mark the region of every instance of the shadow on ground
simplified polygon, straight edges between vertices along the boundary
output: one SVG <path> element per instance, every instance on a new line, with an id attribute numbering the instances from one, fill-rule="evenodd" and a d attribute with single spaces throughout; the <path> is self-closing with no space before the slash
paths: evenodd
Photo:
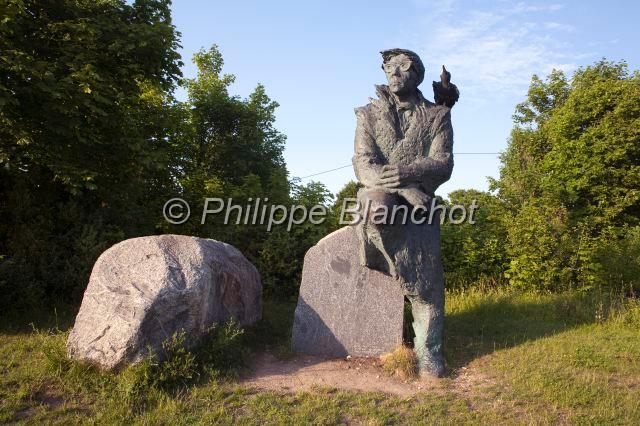
<path id="1" fill-rule="evenodd" d="M 445 353 L 449 369 L 455 370 L 468 364 L 478 358 L 498 350 L 514 347 L 526 342 L 542 338 L 563 332 L 581 325 L 595 322 L 597 307 L 593 297 L 576 294 L 536 295 L 508 294 L 496 294 L 493 298 L 486 295 L 479 297 L 471 295 L 467 301 L 460 295 L 450 297 L 448 302 L 445 329 Z"/>
<path id="2" fill-rule="evenodd" d="M 599 298 L 589 295 L 570 293 L 542 295 L 499 291 L 494 293 L 450 294 L 447 298 L 447 308 L 445 328 L 445 351 L 448 367 L 452 374 L 457 370 L 477 359 L 498 350 L 514 347 L 526 342 L 554 335 L 595 321 Z M 283 358 L 292 356 L 290 349 L 291 328 L 295 303 L 265 303 L 264 318 L 258 326 L 250 332 L 255 334 L 254 349 L 258 351 L 267 348 L 278 348 Z M 406 310 L 405 341 L 412 337 L 410 310 Z"/>

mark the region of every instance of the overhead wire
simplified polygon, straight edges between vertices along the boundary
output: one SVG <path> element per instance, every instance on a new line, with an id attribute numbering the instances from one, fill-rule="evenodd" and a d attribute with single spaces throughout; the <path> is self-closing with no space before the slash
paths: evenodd
<path id="1" fill-rule="evenodd" d="M 318 172 L 304 176 L 298 178 L 300 179 L 304 179 L 315 176 L 324 174 L 343 169 L 348 167 L 352 167 L 352 164 L 347 164 L 339 167 L 323 171 Z M 458 152 L 453 155 L 499 155 L 499 152 Z"/>

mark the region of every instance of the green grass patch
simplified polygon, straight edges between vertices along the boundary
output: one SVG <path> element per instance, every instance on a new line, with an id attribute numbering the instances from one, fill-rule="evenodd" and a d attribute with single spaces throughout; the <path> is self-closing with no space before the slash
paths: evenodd
<path id="1" fill-rule="evenodd" d="M 402 398 L 376 393 L 361 393 L 322 388 L 290 394 L 253 391 L 238 384 L 237 377 L 249 352 L 276 348 L 284 358 L 289 355 L 290 331 L 294 305 L 266 302 L 263 320 L 255 327 L 242 331 L 231 325 L 217 326 L 200 346 L 190 351 L 182 349 L 180 334 L 167 343 L 166 350 L 173 355 L 160 363 L 151 358 L 116 374 L 103 372 L 66 359 L 64 348 L 72 315 L 41 315 L 36 324 L 21 323 L 14 318 L 0 325 L 0 422 L 39 423 L 174 424 L 214 423 L 221 424 L 329 424 L 352 423 L 376 424 L 417 423 L 499 423 L 640 424 L 640 305 L 637 301 L 603 294 L 524 294 L 502 290 L 457 292 L 448 294 L 445 351 L 450 373 L 436 390 Z M 464 387 L 462 379 L 468 375 L 470 382 Z"/>

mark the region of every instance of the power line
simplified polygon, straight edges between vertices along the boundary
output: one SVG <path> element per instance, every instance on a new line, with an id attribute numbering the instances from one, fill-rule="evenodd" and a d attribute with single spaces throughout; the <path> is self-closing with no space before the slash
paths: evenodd
<path id="1" fill-rule="evenodd" d="M 303 179 L 331 172 L 335 171 L 349 167 L 352 167 L 352 164 L 348 164 L 340 167 L 312 174 L 305 176 L 299 178 L 302 179 Z"/>
<path id="2" fill-rule="evenodd" d="M 352 167 L 352 164 L 348 164 L 343 166 L 319 172 L 304 176 L 303 176 L 298 179 L 304 179 L 315 176 L 328 173 L 339 170 L 349 167 Z M 453 155 L 499 155 L 499 152 L 458 152 Z"/>

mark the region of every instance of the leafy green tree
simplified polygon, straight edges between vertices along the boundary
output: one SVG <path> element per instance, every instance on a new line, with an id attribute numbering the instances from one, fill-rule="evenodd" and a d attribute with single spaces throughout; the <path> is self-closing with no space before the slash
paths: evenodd
<path id="1" fill-rule="evenodd" d="M 350 181 L 343 186 L 343 187 L 336 195 L 335 200 L 331 207 L 331 213 L 330 218 L 332 230 L 336 230 L 344 226 L 340 224 L 340 219 L 343 212 L 344 203 L 346 199 L 357 199 L 357 193 L 363 186 L 360 182 Z M 353 215 L 345 213 L 344 218 L 347 222 L 353 220 Z M 347 202 L 346 207 L 348 209 L 352 209 L 356 205 Z"/>
<path id="2" fill-rule="evenodd" d="M 606 283 L 612 287 L 621 289 L 631 296 L 639 297 L 640 293 L 640 227 L 630 227 L 620 231 L 618 238 L 604 238 L 596 248 L 594 257 L 596 262 L 594 269 L 594 274 L 599 283 Z"/>
<path id="3" fill-rule="evenodd" d="M 507 264 L 506 231 L 503 221 L 504 207 L 502 201 L 490 193 L 474 190 L 458 190 L 449 194 L 449 198 L 445 203 L 448 209 L 454 206 L 461 206 L 465 207 L 467 218 L 461 223 L 451 223 L 448 219 L 444 221 L 441 232 L 443 264 L 446 277 L 446 284 L 448 288 L 461 288 L 482 281 L 490 283 L 502 282 Z M 472 214 L 471 206 L 476 206 Z"/>
<path id="4" fill-rule="evenodd" d="M 130 5 L 116 0 L 95 2 L 7 0 L 0 16 L 3 23 L 0 29 L 0 162 L 9 173 L 42 174 L 63 185 L 64 189 L 74 194 L 87 189 L 110 192 L 140 175 L 141 169 L 161 166 L 153 150 L 164 142 L 155 120 L 148 120 L 157 113 L 157 94 L 170 92 L 180 73 L 177 34 L 171 24 L 169 1 L 139 0 Z"/>
<path id="5" fill-rule="evenodd" d="M 235 76 L 222 73 L 224 62 L 221 54 L 216 45 L 198 52 L 192 58 L 198 69 L 197 78 L 184 80 L 190 98 L 180 109 L 184 117 L 170 156 L 176 161 L 172 167 L 179 188 L 177 194 L 188 200 L 191 206 L 203 207 L 206 198 L 220 198 L 225 200 L 225 210 L 229 201 L 234 205 L 255 208 L 256 199 L 260 199 L 259 209 L 266 207 L 268 213 L 273 205 L 285 206 L 300 205 L 309 209 L 317 204 L 326 204 L 332 196 L 322 184 L 311 182 L 304 186 L 296 181 L 289 182 L 283 155 L 285 136 L 274 128 L 276 104 L 268 97 L 263 86 L 259 84 L 247 99 L 242 99 L 229 93 L 229 87 L 235 80 Z M 162 230 L 217 239 L 235 245 L 260 269 L 266 296 L 281 298 L 295 297 L 299 283 L 304 253 L 323 236 L 328 233 L 328 225 L 313 225 L 307 221 L 287 231 L 286 222 L 267 231 L 267 223 L 246 225 L 242 219 L 238 224 L 236 211 L 225 224 L 225 211 L 218 214 L 208 216 L 205 225 L 201 224 L 201 215 L 195 213 L 185 225 L 172 226 L 165 223 Z"/>
<path id="6" fill-rule="evenodd" d="M 201 210 L 207 198 L 220 198 L 240 206 L 254 205 L 256 199 L 260 198 L 262 207 L 267 203 L 287 204 L 290 198 L 286 167 L 282 154 L 286 137 L 274 128 L 276 103 L 268 97 L 263 86 L 259 84 L 247 100 L 229 94 L 228 86 L 236 80 L 233 75 L 222 73 L 224 61 L 216 45 L 207 50 L 201 50 L 194 55 L 193 60 L 198 70 L 196 78 L 184 80 L 184 85 L 188 92 L 189 100 L 180 107 L 183 118 L 172 148 L 173 172 L 179 187 L 175 195 L 185 198 L 196 211 Z M 201 225 L 201 214 L 194 214 L 186 224 L 177 226 L 163 225 L 164 231 L 214 238 L 235 245 L 254 263 L 258 258 L 267 234 L 265 226 L 237 223 L 237 212 L 230 216 L 230 220 L 225 224 L 225 213 L 208 216 L 205 223 Z"/>
<path id="7" fill-rule="evenodd" d="M 290 205 L 303 206 L 309 211 L 315 206 L 321 205 L 325 207 L 327 215 L 321 223 L 315 224 L 308 220 L 300 224 L 294 226 L 288 231 L 285 225 L 277 226 L 268 234 L 261 251 L 257 264 L 261 274 L 266 296 L 272 298 L 296 300 L 300 283 L 303 264 L 306 252 L 322 238 L 327 235 L 333 230 L 330 212 L 330 203 L 333 196 L 322 183 L 312 181 L 303 186 L 298 180 L 293 180 Z"/>
<path id="8" fill-rule="evenodd" d="M 174 126 L 171 93 L 179 76 L 178 34 L 171 22 L 169 0 L 138 0 L 132 3 L 119 0 L 84 1 L 58 0 L 4 0 L 0 6 L 0 162 L 0 290 L 4 303 L 42 296 L 67 298 L 84 287 L 90 267 L 99 253 L 110 244 L 124 237 L 153 232 L 164 194 L 173 186 L 168 169 L 168 139 Z"/>
<path id="9" fill-rule="evenodd" d="M 492 184 L 507 207 L 505 221 L 508 230 L 510 263 L 508 275 L 513 284 L 520 287 L 555 289 L 573 287 L 589 288 L 598 284 L 596 271 L 598 267 L 596 256 L 602 241 L 620 237 L 627 226 L 637 226 L 640 218 L 640 73 L 629 73 L 626 63 L 602 61 L 577 71 L 569 82 L 560 71 L 555 71 L 544 81 L 534 75 L 526 101 L 516 107 L 515 122 L 507 151 L 503 154 L 500 179 Z"/>
<path id="10" fill-rule="evenodd" d="M 259 183 L 270 196 L 287 197 L 286 169 L 282 154 L 286 137 L 274 128 L 275 112 L 278 104 L 270 99 L 266 94 L 264 86 L 258 85 L 246 101 L 228 93 L 228 86 L 235 81 L 234 75 L 222 74 L 223 58 L 216 45 L 207 50 L 201 50 L 194 55 L 193 60 L 198 69 L 197 78 L 184 80 L 188 91 L 189 129 L 180 147 L 181 152 L 175 154 L 176 159 L 182 157 L 184 183 L 187 190 L 200 191 L 213 184 L 209 179 L 216 179 L 227 193 L 231 187 L 244 186 L 247 175 L 256 175 L 259 179 Z M 272 190 L 281 192 L 271 194 Z"/>

